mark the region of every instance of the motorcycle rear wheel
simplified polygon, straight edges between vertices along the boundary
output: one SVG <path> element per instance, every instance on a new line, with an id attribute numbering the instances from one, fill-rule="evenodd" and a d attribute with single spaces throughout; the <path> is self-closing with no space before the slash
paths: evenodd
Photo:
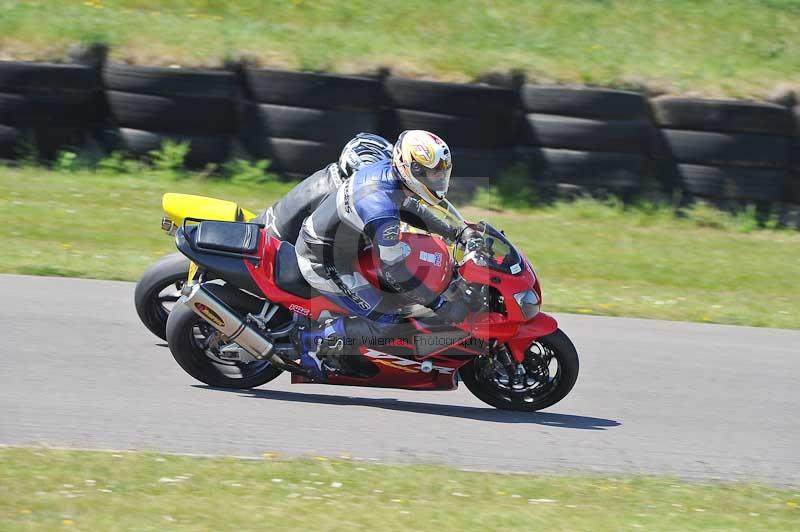
<path id="1" fill-rule="evenodd" d="M 548 367 L 554 361 L 558 364 L 554 375 L 550 376 L 549 370 L 545 370 L 546 382 L 541 382 L 529 389 L 518 391 L 504 385 L 499 379 L 490 377 L 480 370 L 480 365 L 477 359 L 462 367 L 459 373 L 461 379 L 470 391 L 480 400 L 498 409 L 528 412 L 533 412 L 552 406 L 565 397 L 572 389 L 577 379 L 579 371 L 579 359 L 576 349 L 566 334 L 559 329 L 550 335 L 540 338 L 530 346 L 526 359 L 526 367 L 534 367 L 540 358 L 547 358 Z M 532 371 L 528 369 L 528 376 Z"/>
<path id="2" fill-rule="evenodd" d="M 283 372 L 266 361 L 256 361 L 245 364 L 227 362 L 215 357 L 209 351 L 210 347 L 202 345 L 215 330 L 190 309 L 179 304 L 170 314 L 167 322 L 166 335 L 170 350 L 177 363 L 190 375 L 199 381 L 214 387 L 240 389 L 246 389 L 258 387 L 278 377 Z"/>
<path id="3" fill-rule="evenodd" d="M 163 257 L 149 267 L 147 269 L 137 283 L 134 296 L 136 311 L 142 322 L 151 332 L 163 340 L 166 340 L 166 323 L 173 303 L 178 299 L 180 291 L 188 276 L 190 260 L 180 253 L 173 253 Z"/>

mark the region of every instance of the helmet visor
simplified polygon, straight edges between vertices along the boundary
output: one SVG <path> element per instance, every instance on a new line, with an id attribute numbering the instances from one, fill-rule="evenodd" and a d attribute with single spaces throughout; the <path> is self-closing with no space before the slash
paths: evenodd
<path id="1" fill-rule="evenodd" d="M 420 164 L 412 164 L 412 175 L 422 183 L 440 199 L 444 199 L 449 186 L 449 180 L 452 168 L 450 161 L 443 159 L 433 168 L 428 168 Z"/>

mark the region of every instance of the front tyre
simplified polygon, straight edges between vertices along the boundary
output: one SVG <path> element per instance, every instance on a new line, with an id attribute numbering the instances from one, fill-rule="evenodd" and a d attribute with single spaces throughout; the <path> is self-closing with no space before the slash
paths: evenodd
<path id="1" fill-rule="evenodd" d="M 282 372 L 267 361 L 256 361 L 245 363 L 227 361 L 219 356 L 220 348 L 225 344 L 218 341 L 219 333 L 191 310 L 183 305 L 177 305 L 169 315 L 166 328 L 167 341 L 171 352 L 178 364 L 190 375 L 199 381 L 214 387 L 242 389 L 256 388 L 274 379 Z"/>
<path id="2" fill-rule="evenodd" d="M 525 381 L 514 386 L 506 369 L 490 360 L 476 359 L 461 368 L 459 373 L 462 381 L 477 398 L 497 409 L 531 412 L 540 410 L 556 404 L 571 391 L 577 379 L 579 371 L 579 360 L 577 352 L 571 341 L 564 332 L 559 329 L 549 335 L 538 339 L 529 347 L 523 365 L 526 371 Z"/>
<path id="3" fill-rule="evenodd" d="M 142 322 L 150 331 L 161 339 L 166 340 L 166 325 L 168 316 L 174 304 L 179 298 L 181 289 L 187 279 L 190 265 L 190 260 L 180 253 L 173 253 L 163 257 L 149 267 L 144 273 L 136 285 L 134 297 L 136 310 Z"/>

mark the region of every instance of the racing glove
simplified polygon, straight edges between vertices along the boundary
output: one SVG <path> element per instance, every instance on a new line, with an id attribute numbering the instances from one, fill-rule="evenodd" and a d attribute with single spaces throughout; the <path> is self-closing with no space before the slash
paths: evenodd
<path id="1" fill-rule="evenodd" d="M 469 300 L 471 296 L 469 285 L 462 277 L 456 276 L 450 284 L 447 290 L 440 295 L 435 306 L 431 307 L 436 316 L 433 321 L 452 325 L 460 322 L 464 320 L 469 312 L 470 307 Z"/>

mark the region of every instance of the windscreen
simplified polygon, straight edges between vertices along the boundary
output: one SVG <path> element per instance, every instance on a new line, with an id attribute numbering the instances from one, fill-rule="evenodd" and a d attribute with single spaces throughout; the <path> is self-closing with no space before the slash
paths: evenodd
<path id="1" fill-rule="evenodd" d="M 479 265 L 491 268 L 498 271 L 515 275 L 522 271 L 521 258 L 518 252 L 503 234 L 485 222 L 481 221 L 474 227 L 481 235 L 480 241 L 466 242 L 465 259 L 472 259 Z"/>

